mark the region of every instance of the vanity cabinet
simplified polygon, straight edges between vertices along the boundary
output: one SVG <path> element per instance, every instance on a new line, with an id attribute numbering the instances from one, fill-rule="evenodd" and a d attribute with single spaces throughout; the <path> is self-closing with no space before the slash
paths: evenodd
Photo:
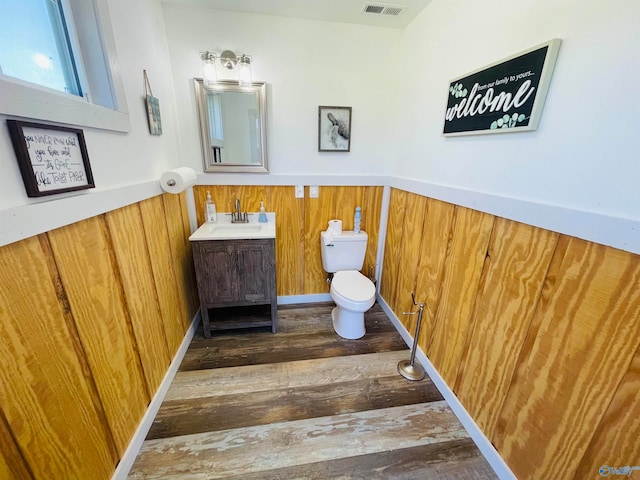
<path id="1" fill-rule="evenodd" d="M 191 241 L 192 246 L 204 334 L 206 338 L 211 338 L 211 330 L 244 328 L 262 326 L 271 326 L 273 332 L 277 332 L 277 309 L 275 259 L 275 239 L 267 239 Z M 231 316 L 223 321 L 216 321 L 216 310 L 225 307 L 238 307 L 250 305 L 270 305 L 268 319 L 254 318 L 248 319 L 240 317 L 236 320 Z"/>

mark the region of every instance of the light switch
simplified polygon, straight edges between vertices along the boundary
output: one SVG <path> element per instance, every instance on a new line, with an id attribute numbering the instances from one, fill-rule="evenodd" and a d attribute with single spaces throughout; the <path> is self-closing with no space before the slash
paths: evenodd
<path id="1" fill-rule="evenodd" d="M 318 198 L 319 190 L 319 189 L 318 185 L 310 185 L 310 192 L 309 197 L 312 198 Z"/>
<path id="2" fill-rule="evenodd" d="M 304 186 L 302 185 L 295 185 L 295 198 L 304 198 Z"/>

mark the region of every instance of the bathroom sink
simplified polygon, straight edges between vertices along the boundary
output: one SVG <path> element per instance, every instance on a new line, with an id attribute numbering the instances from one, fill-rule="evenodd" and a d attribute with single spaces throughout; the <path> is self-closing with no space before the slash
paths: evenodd
<path id="1" fill-rule="evenodd" d="M 256 239 L 275 238 L 276 229 L 275 226 L 275 212 L 267 212 L 267 223 L 262 223 L 258 222 L 258 213 L 248 213 L 249 223 L 231 223 L 231 215 L 226 213 L 217 213 L 217 222 L 213 223 L 205 223 L 188 238 L 192 241 L 221 240 L 250 239 Z"/>
<path id="2" fill-rule="evenodd" d="M 233 224 L 231 225 L 211 225 L 209 231 L 210 233 L 215 234 L 220 234 L 224 235 L 231 234 L 255 234 L 260 233 L 262 229 L 262 225 L 242 224 Z"/>

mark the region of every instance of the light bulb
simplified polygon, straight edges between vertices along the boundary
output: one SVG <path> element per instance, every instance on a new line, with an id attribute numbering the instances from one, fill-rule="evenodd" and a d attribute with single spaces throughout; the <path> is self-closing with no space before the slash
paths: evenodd
<path id="1" fill-rule="evenodd" d="M 217 74 L 215 62 L 216 58 L 215 54 L 209 52 L 205 52 L 201 54 L 203 73 L 204 85 L 211 85 L 217 83 Z"/>
<path id="2" fill-rule="evenodd" d="M 252 78 L 251 61 L 251 57 L 243 54 L 239 57 L 238 64 L 238 82 L 240 87 L 252 86 Z"/>

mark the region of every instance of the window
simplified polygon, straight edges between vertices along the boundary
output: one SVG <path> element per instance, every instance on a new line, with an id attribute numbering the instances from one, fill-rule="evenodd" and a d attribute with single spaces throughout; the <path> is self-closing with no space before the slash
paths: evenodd
<path id="1" fill-rule="evenodd" d="M 123 87 L 116 68 L 114 41 L 112 37 L 106 0 L 3 0 L 3 10 L 0 22 L 0 113 L 40 120 L 48 120 L 80 126 L 86 126 L 126 132 L 130 130 Z"/>
<path id="2" fill-rule="evenodd" d="M 61 3 L 50 0 L 7 0 L 0 18 L 0 67 L 3 74 L 21 79 L 47 87 L 76 95 L 82 96 L 82 90 L 72 50 L 69 31 L 66 25 Z"/>

